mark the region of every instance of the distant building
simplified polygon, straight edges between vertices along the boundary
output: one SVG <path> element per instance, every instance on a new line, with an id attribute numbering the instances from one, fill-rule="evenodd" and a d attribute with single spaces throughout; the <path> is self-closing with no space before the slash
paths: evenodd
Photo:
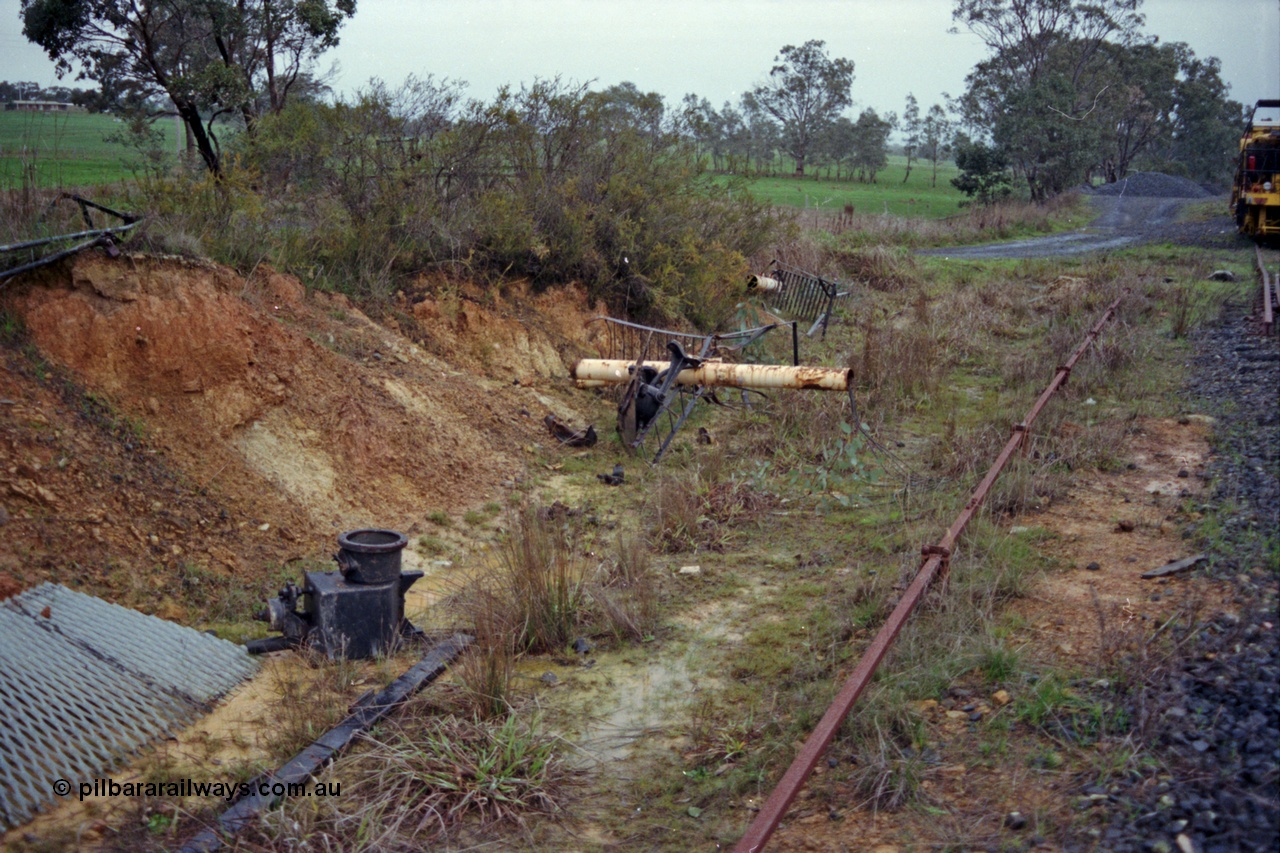
<path id="1" fill-rule="evenodd" d="M 52 101 L 20 100 L 7 102 L 4 107 L 6 111 L 55 112 L 84 111 L 83 107 L 74 104 Z"/>

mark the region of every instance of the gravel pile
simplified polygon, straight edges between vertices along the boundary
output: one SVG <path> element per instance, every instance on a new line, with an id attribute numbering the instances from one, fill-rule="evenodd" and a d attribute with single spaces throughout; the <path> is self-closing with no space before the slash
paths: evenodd
<path id="1" fill-rule="evenodd" d="M 1194 199 L 1211 198 L 1215 195 L 1189 179 L 1152 172 L 1136 172 L 1119 181 L 1085 189 L 1096 195 Z"/>
<path id="2" fill-rule="evenodd" d="M 1280 850 L 1280 615 L 1277 611 L 1277 568 L 1263 540 L 1275 541 L 1280 525 L 1280 340 L 1258 336 L 1255 323 L 1239 308 L 1229 309 L 1220 325 L 1200 331 L 1189 398 L 1199 400 L 1198 410 L 1218 416 L 1210 468 L 1217 490 L 1212 500 L 1229 511 L 1209 553 L 1211 573 L 1235 585 L 1240 615 L 1227 614 L 1208 625 L 1181 665 L 1154 693 L 1163 708 L 1150 747 L 1167 772 L 1120 789 L 1111 788 L 1112 820 L 1099 839 L 1100 849 L 1117 852 L 1226 853 Z"/>

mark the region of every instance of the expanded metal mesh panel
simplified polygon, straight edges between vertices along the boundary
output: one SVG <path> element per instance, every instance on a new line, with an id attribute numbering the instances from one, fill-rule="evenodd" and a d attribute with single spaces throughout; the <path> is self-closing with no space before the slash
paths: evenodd
<path id="1" fill-rule="evenodd" d="M 769 272 L 779 283 L 779 290 L 769 295 L 769 305 L 777 312 L 786 316 L 813 321 L 830 311 L 840 296 L 836 284 L 809 273 L 778 264 Z"/>
<path id="2" fill-rule="evenodd" d="M 215 699 L 255 672 L 256 664 L 241 646 L 53 584 L 46 584 L 0 603 L 0 827 L 20 826 L 55 797 L 54 783 L 62 778 L 75 786 L 114 766 L 143 745 L 195 719 Z"/>

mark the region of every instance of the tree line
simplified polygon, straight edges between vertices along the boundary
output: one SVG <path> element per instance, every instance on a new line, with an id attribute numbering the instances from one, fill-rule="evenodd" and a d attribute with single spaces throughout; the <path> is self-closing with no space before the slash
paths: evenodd
<path id="1" fill-rule="evenodd" d="M 782 47 L 763 80 L 720 109 L 692 93 L 673 106 L 627 82 L 594 94 L 613 127 L 623 122 L 640 134 L 679 139 L 714 171 L 739 175 L 777 173 L 788 161 L 799 176 L 814 168 L 873 183 L 887 163 L 890 135 L 898 130 L 908 178 L 914 165 L 928 161 L 935 184 L 939 161 L 953 155 L 963 172 L 956 185 L 983 200 L 998 197 L 1019 180 L 1031 198 L 1041 200 L 1090 179 L 1116 181 L 1135 168 L 1160 169 L 1208 182 L 1225 178 L 1244 107 L 1228 98 L 1217 58 L 1199 59 L 1185 43 L 1164 43 L 1142 32 L 1141 0 L 954 0 L 952 21 L 981 38 L 989 54 L 971 70 L 961 95 L 925 109 L 909 94 L 901 115 L 867 109 L 851 116 L 854 62 L 830 55 L 821 39 Z M 213 174 L 223 166 L 220 128 L 231 126 L 252 135 L 263 116 L 277 115 L 291 102 L 320 102 L 325 91 L 313 75 L 316 58 L 337 43 L 342 24 L 356 12 L 356 0 L 173 0 L 145 5 L 123 0 L 22 0 L 23 32 L 68 71 L 75 62 L 100 86 L 99 99 L 123 110 L 177 113 L 186 125 L 192 147 Z"/>
<path id="2" fill-rule="evenodd" d="M 0 103 L 7 103 L 17 101 L 43 101 L 70 104 L 83 107 L 93 111 L 99 111 L 105 107 L 100 101 L 100 90 L 93 88 L 84 88 L 60 86 L 43 86 L 37 83 L 28 81 L 0 81 Z"/>

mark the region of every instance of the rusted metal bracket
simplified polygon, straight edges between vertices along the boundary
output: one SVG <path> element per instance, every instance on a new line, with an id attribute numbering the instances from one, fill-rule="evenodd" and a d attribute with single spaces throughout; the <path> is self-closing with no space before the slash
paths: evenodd
<path id="1" fill-rule="evenodd" d="M 1024 420 L 1016 425 L 1009 440 L 960 513 L 937 544 L 922 548 L 922 565 L 895 608 L 866 650 L 850 676 L 734 849 L 734 853 L 755 853 L 763 849 L 856 701 L 869 683 L 875 671 L 931 584 L 948 571 L 951 550 L 967 524 L 977 512 L 998 476 L 1021 444 L 1039 413 L 1065 380 L 1067 374 L 1112 318 L 1123 297 L 1119 297 L 1107 308 L 1079 346 L 1032 406 Z"/>

